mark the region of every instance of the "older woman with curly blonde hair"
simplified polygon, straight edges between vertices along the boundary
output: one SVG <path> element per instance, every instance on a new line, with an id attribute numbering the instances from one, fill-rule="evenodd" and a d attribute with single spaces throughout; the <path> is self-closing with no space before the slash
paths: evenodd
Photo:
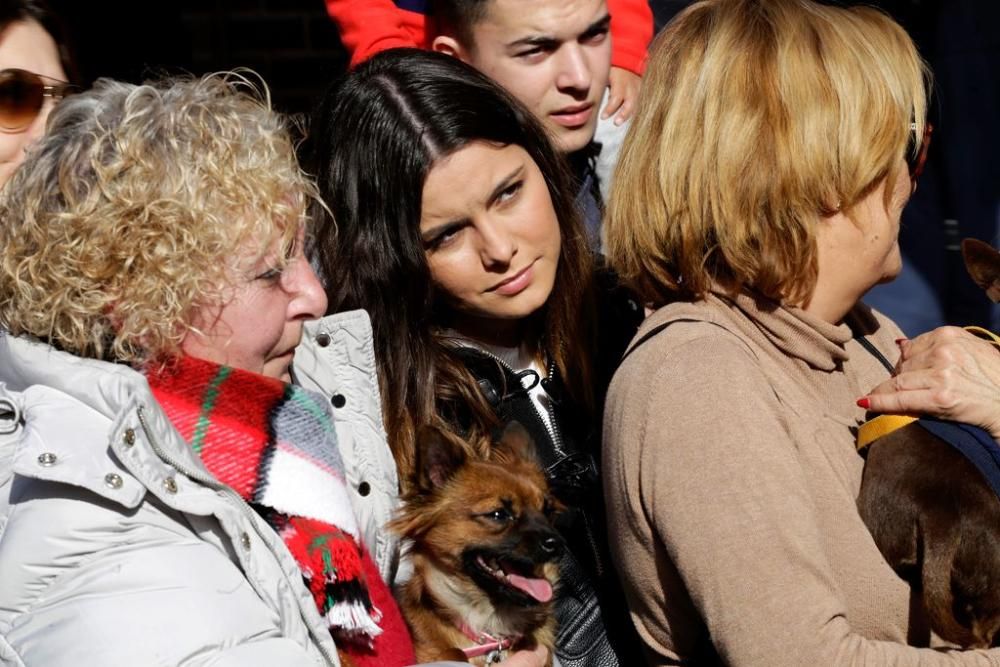
<path id="1" fill-rule="evenodd" d="M 306 320 L 321 316 L 327 307 L 324 292 L 303 253 L 308 205 L 317 200 L 316 187 L 299 169 L 288 129 L 245 78 L 233 74 L 137 86 L 107 81 L 61 105 L 52 115 L 48 132 L 13 179 L 0 202 L 0 391 L 0 660 L 11 664 L 340 665 L 336 646 L 356 664 L 410 665 L 414 654 L 405 626 L 367 550 L 353 512 L 329 398 L 288 384 L 292 359 Z"/>
<path id="2" fill-rule="evenodd" d="M 70 98 L 54 112 L 45 135 L 0 201 L 0 370 L 0 663 L 48 665 L 335 665 L 401 667 L 415 662 L 411 639 L 385 581 L 394 573 L 398 546 L 370 524 L 394 503 L 396 479 L 381 423 L 369 324 L 360 311 L 323 317 L 327 298 L 303 252 L 310 205 L 319 203 L 315 186 L 299 168 L 287 124 L 246 76 L 226 74 L 137 86 L 100 80 L 92 91 Z M 290 383 L 297 348 L 297 365 L 328 393 L 315 393 Z M 519 652 L 503 663 L 507 667 L 542 665 L 545 650 Z M 378 450 L 388 457 L 391 472 L 370 476 Z M 298 347 L 304 331 L 317 342 L 307 354 Z"/>
<path id="3" fill-rule="evenodd" d="M 904 342 L 897 326 L 859 301 L 868 289 L 900 272 L 898 233 L 901 212 L 914 188 L 930 133 L 925 122 L 926 70 L 904 29 L 875 9 L 835 7 L 806 0 L 703 0 L 690 6 L 665 29 L 653 46 L 639 107 L 620 159 L 606 225 L 610 261 L 656 310 L 642 325 L 611 385 L 606 413 L 604 458 L 612 540 L 634 621 L 654 665 L 998 665 L 1000 651 L 931 650 L 925 613 L 876 547 L 855 506 L 865 463 L 855 449 L 855 434 L 867 407 L 919 410 L 977 424 L 999 436 L 996 390 L 953 411 L 898 390 L 923 374 L 917 341 Z M 960 344 L 997 366 L 996 351 L 968 335 Z M 867 396 L 898 360 L 896 385 Z M 969 365 L 972 374 L 967 389 L 987 377 Z"/>

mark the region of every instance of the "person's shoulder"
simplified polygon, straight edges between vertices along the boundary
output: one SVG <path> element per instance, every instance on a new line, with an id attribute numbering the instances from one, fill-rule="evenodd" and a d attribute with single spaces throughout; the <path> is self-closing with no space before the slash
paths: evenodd
<path id="1" fill-rule="evenodd" d="M 672 347 L 692 342 L 697 346 L 710 347 L 728 342 L 744 349 L 750 349 L 734 318 L 733 310 L 713 299 L 674 300 L 658 308 L 647 316 L 639 327 L 627 350 L 628 355 L 638 354 L 639 347 L 654 347 L 661 353 Z"/>
<path id="2" fill-rule="evenodd" d="M 721 386 L 730 386 L 734 377 L 741 378 L 763 376 L 758 352 L 733 323 L 728 320 L 729 314 L 716 304 L 701 300 L 674 302 L 661 307 L 647 317 L 631 342 L 614 379 L 619 391 L 636 392 L 649 396 L 658 387 L 688 386 L 694 383 L 709 382 Z"/>

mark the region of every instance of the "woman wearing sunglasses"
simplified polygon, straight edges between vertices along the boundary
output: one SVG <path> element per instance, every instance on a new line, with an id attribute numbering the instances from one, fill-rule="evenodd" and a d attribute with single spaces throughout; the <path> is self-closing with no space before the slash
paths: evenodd
<path id="1" fill-rule="evenodd" d="M 71 70 L 71 62 L 62 39 L 60 24 L 40 0 L 0 0 L 0 187 L 4 184 L 23 159 L 25 151 L 44 131 L 46 120 L 54 104 L 63 97 L 69 87 L 67 72 Z"/>
<path id="2" fill-rule="evenodd" d="M 869 408 L 914 409 L 976 424 L 1000 436 L 1000 356 L 989 344 L 952 329 L 921 341 L 904 342 L 897 326 L 859 301 L 871 287 L 896 276 L 901 265 L 897 240 L 901 211 L 913 192 L 927 144 L 925 67 L 905 31 L 877 9 L 840 7 L 806 0 L 703 0 L 686 9 L 658 37 L 651 52 L 642 99 L 619 161 L 606 224 L 610 260 L 657 310 L 643 323 L 610 387 L 605 425 L 605 484 L 612 544 L 650 664 L 797 667 L 804 665 L 1000 665 L 1000 651 L 933 650 L 924 612 L 876 547 L 856 508 L 864 463 L 854 437 Z M 933 404 L 949 374 L 951 407 Z M 893 363 L 902 371 L 888 383 Z"/>

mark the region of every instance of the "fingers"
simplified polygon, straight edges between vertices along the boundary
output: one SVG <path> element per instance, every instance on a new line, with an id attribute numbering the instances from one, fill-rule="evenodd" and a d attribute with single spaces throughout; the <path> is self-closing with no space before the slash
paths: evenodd
<path id="1" fill-rule="evenodd" d="M 609 92 L 608 101 L 602 113 L 602 119 L 606 119 L 615 114 L 614 124 L 619 126 L 630 118 L 634 111 L 641 83 L 641 77 L 631 71 L 617 67 L 612 67 L 609 74 Z"/>
<path id="2" fill-rule="evenodd" d="M 956 396 L 961 393 L 956 386 L 959 382 L 955 372 L 951 369 L 926 368 L 901 373 L 892 377 L 875 387 L 864 397 L 858 400 L 859 406 L 871 411 L 883 413 L 919 413 L 946 416 L 954 411 L 957 403 Z"/>
<path id="3" fill-rule="evenodd" d="M 615 125 L 620 125 L 627 121 L 633 114 L 635 107 L 635 102 L 637 98 L 638 90 L 634 95 L 633 95 L 624 99 L 620 109 L 614 120 Z"/>
<path id="4" fill-rule="evenodd" d="M 985 428 L 996 438 L 1000 435 L 1000 353 L 993 345 L 956 327 L 943 327 L 913 339 L 899 341 L 901 355 L 894 376 L 874 388 L 857 402 L 860 407 L 878 412 L 922 414 L 966 423 Z"/>
<path id="5" fill-rule="evenodd" d="M 925 365 L 947 363 L 954 361 L 953 355 L 962 350 L 979 350 L 973 354 L 981 354 L 992 347 L 989 343 L 958 327 L 941 327 L 912 339 L 902 339 L 898 341 L 900 353 L 900 363 L 913 362 Z"/>
<path id="6" fill-rule="evenodd" d="M 858 405 L 873 412 L 893 414 L 909 414 L 926 412 L 925 407 L 934 401 L 932 389 L 924 389 L 902 393 L 878 392 L 874 391 L 865 397 L 858 400 Z"/>
<path id="7" fill-rule="evenodd" d="M 606 119 L 610 117 L 621 108 L 625 100 L 624 99 L 616 88 L 617 87 L 610 87 L 607 101 L 601 115 L 601 119 Z"/>
<path id="8" fill-rule="evenodd" d="M 921 368 L 900 373 L 890 378 L 872 389 L 869 395 L 894 393 L 936 388 L 949 388 L 954 385 L 956 372 L 950 368 Z"/>

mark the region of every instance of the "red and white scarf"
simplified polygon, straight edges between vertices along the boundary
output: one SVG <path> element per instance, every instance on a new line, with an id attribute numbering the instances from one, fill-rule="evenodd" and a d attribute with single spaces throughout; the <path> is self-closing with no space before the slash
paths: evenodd
<path id="1" fill-rule="evenodd" d="M 148 377 L 152 392 L 179 433 L 188 441 L 210 472 L 220 481 L 237 491 L 279 534 L 294 557 L 319 610 L 328 623 L 335 638 L 384 665 L 405 665 L 414 662 L 412 648 L 400 613 L 368 553 L 363 548 L 346 485 L 343 462 L 336 444 L 331 408 L 322 395 L 271 378 L 193 358 L 185 357 Z M 392 630 L 392 648 L 379 638 L 386 626 Z"/>

